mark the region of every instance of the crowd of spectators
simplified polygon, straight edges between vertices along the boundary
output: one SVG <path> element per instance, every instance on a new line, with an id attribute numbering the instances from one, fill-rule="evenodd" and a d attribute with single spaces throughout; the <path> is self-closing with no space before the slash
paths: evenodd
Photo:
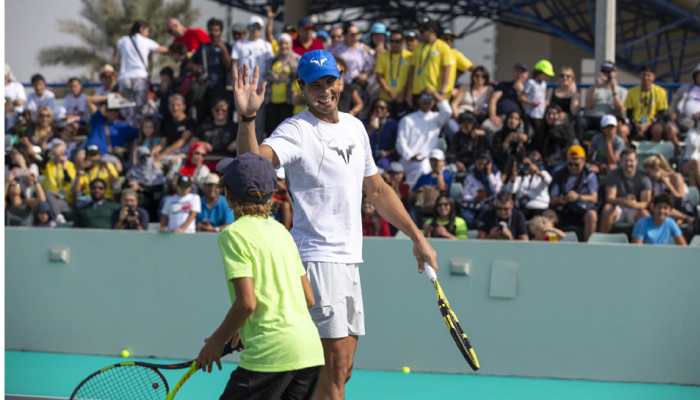
<path id="1" fill-rule="evenodd" d="M 267 20 L 253 15 L 247 25 L 235 24 L 227 37 L 223 22 L 213 17 L 203 28 L 187 27 L 172 17 L 165 22 L 173 41 L 161 44 L 151 40 L 149 22 L 137 21 L 114 45 L 114 63 L 100 69 L 100 87 L 89 94 L 78 77 L 67 80 L 67 93 L 61 102 L 48 87 L 41 73 L 33 74 L 29 91 L 16 81 L 8 66 L 5 73 L 6 195 L 5 212 L 7 225 L 147 230 L 151 224 L 166 232 L 217 232 L 236 218 L 222 195 L 215 166 L 222 157 L 235 155 L 238 117 L 232 100 L 231 69 L 244 66 L 268 81 L 265 108 L 258 113 L 256 123 L 260 138 L 270 135 L 282 120 L 306 109 L 295 74 L 299 57 L 308 51 L 325 48 L 334 53 L 342 73 L 343 89 L 338 108 L 357 117 L 365 124 L 374 158 L 385 178 L 427 236 L 456 240 L 471 238 L 560 241 L 571 230 L 584 242 L 595 232 L 627 231 L 635 243 L 686 243 L 682 238 L 698 234 L 697 189 L 700 185 L 700 65 L 692 72 L 691 83 L 680 88 L 669 104 L 667 91 L 656 83 L 653 69 L 640 70 L 638 85 L 628 89 L 619 84 L 616 65 L 611 61 L 603 63 L 594 85 L 585 90 L 578 87 L 574 69 L 542 59 L 533 65 L 514 64 L 511 80 L 495 82 L 487 68 L 474 64 L 454 46 L 455 33 L 426 18 L 418 21 L 415 30 L 392 29 L 377 21 L 365 33 L 355 23 L 323 27 L 307 16 L 296 25 L 275 26 L 276 13 L 269 9 Z M 275 218 L 291 229 L 293 208 L 283 170 L 279 171 L 273 210 Z M 371 202 L 362 205 L 364 235 L 393 236 L 397 230 L 378 215 Z M 670 152 L 641 153 L 639 146 L 650 142 L 670 145 Z M 171 66 L 152 72 L 154 57 L 169 57 Z"/>

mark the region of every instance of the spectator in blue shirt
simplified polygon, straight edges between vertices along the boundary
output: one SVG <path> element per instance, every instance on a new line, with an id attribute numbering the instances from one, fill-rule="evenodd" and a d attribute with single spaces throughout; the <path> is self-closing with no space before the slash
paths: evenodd
<path id="1" fill-rule="evenodd" d="M 198 232 L 219 232 L 234 221 L 234 215 L 222 193 L 219 184 L 220 180 L 219 176 L 211 172 L 204 180 L 202 185 L 201 206 L 201 210 L 196 219 Z"/>
<path id="2" fill-rule="evenodd" d="M 672 210 L 672 198 L 665 192 L 654 197 L 651 216 L 638 220 L 634 227 L 632 237 L 632 243 L 639 244 L 648 244 L 669 245 L 674 243 L 681 246 L 686 246 L 687 244 L 677 223 L 669 216 Z"/>
<path id="3" fill-rule="evenodd" d="M 429 157 L 431 168 L 431 172 L 420 176 L 413 188 L 413 192 L 416 193 L 424 186 L 429 186 L 433 187 L 439 191 L 448 193 L 453 180 L 453 172 L 450 170 L 445 168 L 445 155 L 443 151 L 439 149 L 434 149 L 429 153 Z"/>
<path id="4" fill-rule="evenodd" d="M 87 145 L 97 145 L 101 154 L 114 153 L 121 155 L 126 153 L 131 142 L 138 137 L 138 129 L 130 125 L 125 121 L 119 119 L 120 115 L 119 109 L 111 109 L 106 107 L 101 111 L 92 101 L 88 100 L 88 107 L 91 114 L 89 123 L 90 129 L 87 139 Z"/>

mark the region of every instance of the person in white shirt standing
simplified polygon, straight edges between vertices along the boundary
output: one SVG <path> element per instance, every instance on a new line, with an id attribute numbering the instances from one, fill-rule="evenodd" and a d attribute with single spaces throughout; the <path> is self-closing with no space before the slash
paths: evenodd
<path id="1" fill-rule="evenodd" d="M 303 54 L 297 72 L 301 89 L 309 110 L 287 119 L 259 146 L 256 139 L 253 121 L 263 101 L 265 84 L 258 85 L 259 71 L 249 74 L 247 68 L 233 71 L 235 103 L 241 116 L 238 135 L 238 155 L 248 152 L 257 153 L 272 161 L 275 167 L 285 167 L 294 204 L 292 233 L 312 284 L 315 300 L 311 313 L 323 342 L 325 361 L 319 380 L 316 398 L 329 399 L 344 399 L 345 382 L 350 378 L 358 337 L 364 335 L 364 314 L 358 265 L 362 262 L 362 237 L 361 204 L 363 193 L 383 217 L 410 237 L 413 242 L 413 250 L 420 272 L 426 262 L 437 269 L 436 252 L 413 222 L 395 193 L 382 179 L 373 160 L 367 133 L 361 121 L 349 114 L 337 111 L 342 84 L 334 56 L 325 50 L 315 50 Z"/>
<path id="2" fill-rule="evenodd" d="M 419 96 L 419 109 L 403 117 L 399 122 L 396 145 L 396 149 L 400 156 L 405 171 L 406 181 L 412 188 L 421 175 L 429 173 L 431 169 L 428 157 L 429 153 L 438 146 L 438 137 L 443 126 L 451 116 L 451 107 L 447 100 L 442 98 L 435 92 L 430 93 L 426 91 Z M 435 100 L 439 100 L 437 112 L 433 111 Z"/>
<path id="3" fill-rule="evenodd" d="M 527 121 L 534 132 L 534 137 L 533 144 L 534 148 L 540 151 L 544 151 L 544 118 L 547 105 L 547 80 L 555 75 L 554 69 L 550 61 L 543 59 L 534 64 L 532 77 L 526 81 L 521 96 L 521 103 L 525 105 L 525 111 L 528 117 Z"/>
<path id="4" fill-rule="evenodd" d="M 134 22 L 128 35 L 120 38 L 117 42 L 114 54 L 115 64 L 119 65 L 118 85 L 120 93 L 128 99 L 136 103 L 135 110 L 140 110 L 146 102 L 149 84 L 150 64 L 150 57 L 153 52 L 162 54 L 167 53 L 168 49 L 149 38 L 150 32 L 150 26 L 144 21 L 139 20 Z M 133 109 L 126 115 L 130 123 L 137 125 L 137 114 Z"/>

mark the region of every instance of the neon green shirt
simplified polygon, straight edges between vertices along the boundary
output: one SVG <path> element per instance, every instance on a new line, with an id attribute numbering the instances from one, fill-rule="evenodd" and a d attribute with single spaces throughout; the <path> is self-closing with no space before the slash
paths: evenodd
<path id="1" fill-rule="evenodd" d="M 324 360 L 320 337 L 307 308 L 301 278 L 305 273 L 297 248 L 289 232 L 273 218 L 242 216 L 218 235 L 218 243 L 223 259 L 230 299 L 235 302 L 235 292 L 232 279 L 247 277 L 253 278 L 257 307 L 241 329 L 240 335 L 245 348 L 240 357 L 240 365 L 247 370 L 261 372 L 282 372 L 323 365 Z"/>

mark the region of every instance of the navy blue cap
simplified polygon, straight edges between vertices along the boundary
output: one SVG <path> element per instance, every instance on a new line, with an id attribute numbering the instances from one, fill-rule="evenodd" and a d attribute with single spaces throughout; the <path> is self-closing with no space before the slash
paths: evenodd
<path id="1" fill-rule="evenodd" d="M 305 53 L 301 58 L 298 65 L 297 74 L 302 82 L 307 83 L 311 83 L 320 79 L 326 76 L 331 76 L 335 78 L 340 78 L 340 72 L 336 64 L 336 61 L 334 57 L 330 52 L 323 50 L 315 50 Z"/>
<path id="2" fill-rule="evenodd" d="M 271 162 L 257 154 L 251 153 L 245 153 L 229 161 L 222 167 L 223 180 L 227 190 L 230 192 L 233 199 L 238 201 L 262 204 L 268 201 L 271 197 L 276 187 L 276 172 Z"/>

